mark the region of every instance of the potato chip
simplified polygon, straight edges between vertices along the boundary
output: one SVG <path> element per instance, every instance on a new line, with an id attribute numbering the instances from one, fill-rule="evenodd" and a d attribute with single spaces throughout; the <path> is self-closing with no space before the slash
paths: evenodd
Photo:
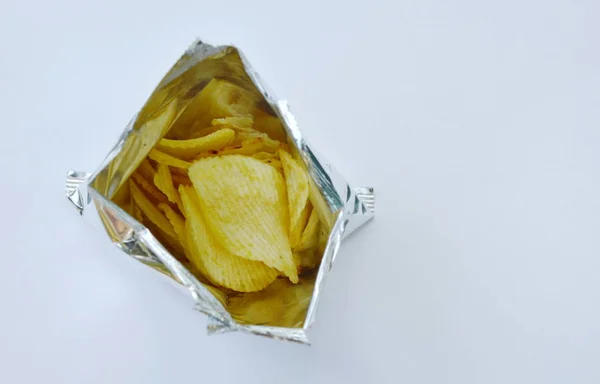
<path id="1" fill-rule="evenodd" d="M 175 188 L 171 173 L 168 166 L 163 164 L 159 164 L 157 173 L 155 175 L 154 179 L 154 183 L 167 197 L 170 202 L 177 204 L 181 210 L 181 200 L 178 192 Z"/>
<path id="2" fill-rule="evenodd" d="M 277 278 L 278 270 L 268 267 L 262 262 L 249 260 L 232 254 L 223 248 L 214 238 L 207 227 L 204 215 L 200 208 L 196 194 L 192 187 L 185 187 L 181 186 L 180 191 L 187 220 L 185 226 L 187 247 L 189 254 L 190 261 L 199 269 L 201 273 L 213 283 L 228 288 L 241 292 L 251 292 L 260 290 L 265 288 Z"/>
<path id="3" fill-rule="evenodd" d="M 259 138 L 243 141 L 241 144 L 232 146 L 226 147 L 218 151 L 212 151 L 204 152 L 197 156 L 195 160 L 210 157 L 220 156 L 227 155 L 239 155 L 250 156 L 259 151 L 263 150 L 263 140 Z"/>
<path id="4" fill-rule="evenodd" d="M 153 148 L 148 155 L 150 159 L 154 160 L 159 163 L 182 169 L 186 169 L 190 167 L 191 163 L 177 158 L 173 156 L 157 150 Z"/>
<path id="5" fill-rule="evenodd" d="M 159 203 L 158 207 L 165 215 L 169 221 L 172 226 L 177 238 L 182 245 L 185 241 L 185 221 L 183 217 L 170 206 L 165 203 Z"/>
<path id="6" fill-rule="evenodd" d="M 141 174 L 136 171 L 132 174 L 131 179 L 148 195 L 150 199 L 156 202 L 167 202 L 168 200 L 167 196 L 162 193 L 151 181 L 147 181 Z"/>
<path id="7" fill-rule="evenodd" d="M 143 224 L 144 220 L 143 219 L 143 213 L 139 207 L 135 202 L 136 201 L 132 201 L 131 206 L 132 211 L 132 215 L 139 223 Z"/>
<path id="8" fill-rule="evenodd" d="M 136 171 L 137 172 L 143 176 L 148 182 L 153 182 L 156 171 L 148 159 L 149 158 L 143 158 L 145 159 L 141 162 Z"/>
<path id="9" fill-rule="evenodd" d="M 242 117 L 229 117 L 213 119 L 210 124 L 215 127 L 225 127 L 234 129 L 238 129 L 251 128 L 253 124 L 253 116 L 244 116 Z"/>
<path id="10" fill-rule="evenodd" d="M 162 231 L 167 235 L 175 239 L 177 238 L 173 228 L 169 221 L 165 216 L 152 202 L 138 186 L 135 182 L 131 181 L 130 183 L 131 193 L 134 200 L 138 207 L 140 208 L 144 215 Z"/>
<path id="11" fill-rule="evenodd" d="M 283 168 L 277 152 L 273 153 L 262 151 L 264 152 L 258 152 L 252 155 L 252 157 L 272 166 L 276 169 L 281 173 L 283 174 Z"/>
<path id="12" fill-rule="evenodd" d="M 262 161 L 267 160 L 279 159 L 279 154 L 277 153 L 266 152 L 262 151 L 263 152 L 258 152 L 252 155 L 253 158 L 257 159 Z"/>
<path id="13" fill-rule="evenodd" d="M 164 153 L 180 158 L 191 158 L 205 151 L 218 150 L 229 145 L 234 141 L 235 135 L 235 131 L 228 128 L 224 128 L 205 136 L 193 139 L 185 140 L 181 140 L 161 139 L 155 148 Z"/>
<path id="14" fill-rule="evenodd" d="M 309 194 L 308 176 L 302 165 L 297 162 L 288 152 L 283 151 L 279 151 L 279 155 L 281 160 L 285 177 L 287 189 L 290 223 L 289 237 L 291 246 L 295 247 L 299 241 L 306 222 L 307 213 L 305 211 Z"/>
<path id="15" fill-rule="evenodd" d="M 204 128 L 209 127 L 214 119 L 229 117 L 237 117 L 250 116 L 253 109 L 256 103 L 256 97 L 250 92 L 236 85 L 224 80 L 215 78 L 210 81 L 194 98 L 175 122 L 169 134 L 169 138 L 182 139 L 186 139 L 198 137 Z"/>
<path id="16" fill-rule="evenodd" d="M 281 161 L 276 159 L 272 159 L 274 160 L 260 160 L 266 164 L 270 165 L 276 169 L 277 171 L 283 175 L 283 167 Z"/>
<path id="17" fill-rule="evenodd" d="M 182 245 L 176 235 L 169 234 L 160 229 L 157 225 L 148 219 L 147 216 L 144 216 L 144 224 L 150 231 L 157 240 L 176 258 L 181 261 L 184 261 L 183 257 L 185 254 Z"/>
<path id="18" fill-rule="evenodd" d="M 290 248 L 288 236 L 289 221 L 284 179 L 274 168 L 252 158 L 238 155 L 230 155 L 198 160 L 189 168 L 189 176 L 199 197 L 199 202 L 210 230 L 219 244 L 234 255 L 250 260 L 261 261 L 269 266 L 285 273 L 292 282 L 298 282 L 297 271 Z"/>
<path id="19" fill-rule="evenodd" d="M 308 222 L 302 233 L 300 240 L 296 247 L 294 249 L 295 252 L 301 252 L 313 247 L 314 247 L 318 244 L 319 238 L 320 223 L 317 211 L 313 209 L 308 220 Z"/>
<path id="20" fill-rule="evenodd" d="M 237 132 L 236 137 L 233 143 L 236 144 L 253 139 L 257 138 L 261 139 L 264 151 L 271 152 L 276 152 L 280 147 L 280 142 L 276 140 L 271 139 L 267 134 L 251 129 L 241 131 Z"/>
<path id="21" fill-rule="evenodd" d="M 188 174 L 184 175 L 174 172 L 172 172 L 171 177 L 172 175 L 173 184 L 177 187 L 179 187 L 179 185 L 186 185 L 190 186 L 192 185 L 191 181 L 187 175 Z"/>

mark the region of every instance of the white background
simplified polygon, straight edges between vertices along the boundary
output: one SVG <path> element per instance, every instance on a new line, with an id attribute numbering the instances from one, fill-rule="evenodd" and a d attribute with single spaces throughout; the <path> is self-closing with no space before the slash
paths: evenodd
<path id="1" fill-rule="evenodd" d="M 0 7 L 0 101 L 2 138 L 0 144 L 2 271 L 0 282 L 0 383 L 361 383 L 600 383 L 600 26 L 600 5 L 597 0 L 420 1 L 146 1 L 56 1 L 4 1 Z M 197 35 L 214 44 L 237 43 L 278 95 L 288 99 L 310 141 L 352 182 L 376 187 L 378 218 L 343 245 L 322 297 L 310 347 L 239 334 L 206 337 L 204 316 L 192 310 L 192 301 L 108 243 L 106 237 L 86 224 L 64 198 L 64 175 L 69 168 L 93 171 L 165 72 Z"/>

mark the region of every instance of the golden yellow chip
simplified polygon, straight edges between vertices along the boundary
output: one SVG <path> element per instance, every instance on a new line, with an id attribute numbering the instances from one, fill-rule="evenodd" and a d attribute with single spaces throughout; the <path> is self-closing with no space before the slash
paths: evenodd
<path id="1" fill-rule="evenodd" d="M 184 175 L 174 172 L 170 175 L 172 176 L 173 183 L 177 188 L 181 185 L 186 185 L 190 186 L 192 185 L 191 181 L 187 175 Z"/>
<path id="2" fill-rule="evenodd" d="M 250 157 L 235 155 L 200 159 L 189 168 L 189 176 L 199 197 L 199 202 L 210 230 L 219 244 L 231 253 L 249 260 L 256 260 L 285 273 L 292 282 L 298 282 L 297 271 L 290 248 L 288 236 L 289 221 L 284 179 L 274 168 Z"/>
<path id="3" fill-rule="evenodd" d="M 192 164 L 188 162 L 177 158 L 173 156 L 157 150 L 153 148 L 148 155 L 150 159 L 154 160 L 159 163 L 182 169 L 187 169 Z"/>
<path id="4" fill-rule="evenodd" d="M 179 260 L 184 260 L 181 256 L 185 255 L 182 245 L 177 237 L 172 235 L 168 234 L 159 228 L 156 224 L 151 222 L 145 215 L 144 224 L 150 231 L 157 240 L 175 257 Z"/>
<path id="5" fill-rule="evenodd" d="M 178 158 L 191 158 L 203 152 L 213 150 L 218 150 L 229 145 L 234 141 L 235 135 L 235 131 L 228 128 L 224 128 L 205 136 L 193 139 L 185 140 L 181 140 L 161 139 L 155 148 L 164 153 L 169 154 Z"/>
<path id="6" fill-rule="evenodd" d="M 225 80 L 219 79 L 212 79 L 194 98 L 188 105 L 185 110 L 175 122 L 169 133 L 169 138 L 182 139 L 186 139 L 199 137 L 203 129 L 210 126 L 213 119 L 229 117 L 237 117 L 250 116 L 253 109 L 256 103 L 256 97 L 246 90 Z"/>
<path id="7" fill-rule="evenodd" d="M 289 235 L 290 243 L 293 248 L 297 245 L 299 241 L 306 222 L 306 214 L 305 210 L 309 194 L 308 176 L 302 165 L 297 162 L 287 151 L 279 151 L 279 155 L 282 164 L 286 182 L 290 221 L 290 227 Z"/>
<path id="8" fill-rule="evenodd" d="M 281 161 L 276 159 L 272 159 L 274 160 L 260 160 L 267 164 L 275 168 L 279 173 L 283 174 L 283 167 Z"/>
<path id="9" fill-rule="evenodd" d="M 295 252 L 301 252 L 313 247 L 317 245 L 319 241 L 319 236 L 320 224 L 318 215 L 317 211 L 313 209 L 308 220 L 308 222 L 302 233 L 300 240 L 296 247 L 294 249 Z"/>
<path id="10" fill-rule="evenodd" d="M 163 211 L 173 228 L 177 238 L 182 245 L 184 244 L 185 240 L 185 221 L 183 217 L 172 208 L 172 207 L 165 203 L 160 203 L 158 206 L 159 209 Z"/>
<path id="11" fill-rule="evenodd" d="M 217 127 L 226 127 L 230 128 L 237 129 L 251 128 L 253 124 L 253 116 L 244 116 L 242 117 L 229 117 L 213 119 L 210 125 Z"/>
<path id="12" fill-rule="evenodd" d="M 186 244 L 190 260 L 200 271 L 203 275 L 213 283 L 240 292 L 251 292 L 263 289 L 276 279 L 278 272 L 259 261 L 254 261 L 233 255 L 222 247 L 214 238 L 206 225 L 204 214 L 201 210 L 196 194 L 192 187 L 185 187 L 181 186 L 180 191 L 187 219 L 185 224 L 186 238 Z"/>
<path id="13" fill-rule="evenodd" d="M 136 204 L 140 208 L 144 215 L 162 231 L 169 236 L 176 239 L 177 237 L 172 226 L 169 221 L 144 193 L 134 181 L 130 181 L 131 194 Z"/>
<path id="14" fill-rule="evenodd" d="M 252 155 L 253 158 L 263 161 L 268 160 L 279 159 L 279 157 L 278 153 L 273 153 L 267 152 L 261 151 L 263 152 L 258 152 Z"/>
<path id="15" fill-rule="evenodd" d="M 170 202 L 177 204 L 181 210 L 181 200 L 179 194 L 174 185 L 173 179 L 170 171 L 169 166 L 162 164 L 158 164 L 158 169 L 154 178 L 154 183 L 167 197 Z"/>
<path id="16" fill-rule="evenodd" d="M 204 158 L 211 157 L 227 155 L 239 155 L 250 156 L 262 150 L 263 148 L 263 140 L 259 138 L 243 141 L 241 144 L 232 146 L 226 147 L 218 151 L 212 151 L 204 152 L 197 156 L 196 160 Z"/>
<path id="17" fill-rule="evenodd" d="M 136 171 L 132 174 L 131 179 L 148 195 L 150 199 L 156 202 L 167 202 L 168 200 L 167 196 L 162 193 L 152 182 L 145 179 L 141 174 Z"/>
<path id="18" fill-rule="evenodd" d="M 156 173 L 156 171 L 148 159 L 149 158 L 144 158 L 144 159 L 140 164 L 137 169 L 136 172 L 142 175 L 148 182 L 152 182 L 154 180 L 154 176 Z"/>
<path id="19" fill-rule="evenodd" d="M 253 129 L 248 129 L 246 130 L 238 131 L 234 140 L 234 144 L 239 144 L 239 143 L 253 139 L 261 139 L 263 150 L 267 152 L 276 152 L 280 147 L 280 142 L 276 140 L 271 139 L 267 134 L 257 131 Z"/>
<path id="20" fill-rule="evenodd" d="M 129 198 L 129 209 L 128 211 L 134 219 L 136 219 L 139 223 L 143 224 L 143 214 L 141 210 L 134 200 L 132 195 L 131 194 L 131 188 L 130 184 L 134 182 L 130 180 L 128 182 L 124 184 L 128 192 Z"/>

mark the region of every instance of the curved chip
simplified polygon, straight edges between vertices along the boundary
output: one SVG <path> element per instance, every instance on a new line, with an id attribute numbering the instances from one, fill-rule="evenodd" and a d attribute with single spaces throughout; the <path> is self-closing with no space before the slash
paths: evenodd
<path id="1" fill-rule="evenodd" d="M 239 144 L 234 145 L 226 147 L 218 151 L 210 151 L 204 152 L 198 155 L 195 160 L 211 157 L 229 155 L 239 155 L 250 156 L 258 152 L 263 150 L 263 145 L 264 141 L 260 138 L 256 138 L 254 139 L 246 140 Z"/>
<path id="2" fill-rule="evenodd" d="M 148 159 L 149 158 L 143 158 L 145 159 L 141 162 L 136 171 L 137 172 L 143 176 L 148 182 L 152 182 L 154 180 L 154 176 L 156 173 L 156 171 Z"/>
<path id="3" fill-rule="evenodd" d="M 185 226 L 186 245 L 189 259 L 208 280 L 215 284 L 241 292 L 254 292 L 265 288 L 277 278 L 278 272 L 259 261 L 254 261 L 239 257 L 232 254 L 219 245 L 209 231 L 195 192 L 192 187 L 181 186 L 180 191 L 187 220 Z"/>
<path id="4" fill-rule="evenodd" d="M 295 247 L 299 241 L 306 222 L 307 212 L 304 212 L 307 205 L 309 193 L 308 175 L 302 166 L 286 151 L 279 151 L 279 155 L 282 164 L 286 182 L 288 199 L 290 223 L 289 237 L 291 246 Z"/>
<path id="5" fill-rule="evenodd" d="M 318 213 L 317 211 L 313 209 L 308 220 L 306 226 L 303 231 L 299 242 L 294 249 L 295 252 L 301 252 L 313 247 L 315 247 L 318 243 L 320 238 L 320 234 L 319 232 L 321 228 Z"/>
<path id="6" fill-rule="evenodd" d="M 250 116 L 256 104 L 256 97 L 250 92 L 236 85 L 225 80 L 214 78 L 198 93 L 175 122 L 169 134 L 170 137 L 180 139 L 187 139 L 191 137 L 198 137 L 203 129 L 210 126 L 213 119 L 229 117 L 235 117 Z"/>
<path id="7" fill-rule="evenodd" d="M 154 183 L 158 189 L 160 189 L 167 197 L 170 202 L 177 204 L 181 210 L 181 200 L 179 194 L 174 185 L 173 179 L 170 171 L 168 166 L 163 164 L 159 164 L 158 169 L 154 177 Z"/>
<path id="8" fill-rule="evenodd" d="M 172 207 L 165 203 L 159 203 L 158 207 L 165 215 L 172 226 L 177 238 L 183 246 L 185 242 L 185 221 L 183 217 L 172 208 Z"/>
<path id="9" fill-rule="evenodd" d="M 153 160 L 159 163 L 179 168 L 186 169 L 190 167 L 191 163 L 177 158 L 169 154 L 160 151 L 155 149 L 152 149 L 149 154 L 148 157 Z"/>
<path id="10" fill-rule="evenodd" d="M 267 160 L 279 159 L 279 157 L 278 153 L 274 153 L 262 151 L 263 152 L 258 152 L 252 155 L 252 157 L 262 161 Z"/>
<path id="11" fill-rule="evenodd" d="M 179 185 L 185 185 L 190 186 L 192 185 L 191 181 L 187 175 L 183 175 L 178 173 L 172 173 L 171 176 L 172 176 L 173 184 L 177 187 L 179 187 Z"/>
<path id="12" fill-rule="evenodd" d="M 152 202 L 137 185 L 134 181 L 130 181 L 130 185 L 132 198 L 140 209 L 150 222 L 154 223 L 159 229 L 172 238 L 177 238 L 173 228 L 169 221 L 165 216 Z"/>
<path id="13" fill-rule="evenodd" d="M 272 167 L 250 157 L 231 155 L 198 160 L 189 168 L 189 175 L 199 198 L 199 202 L 210 230 L 219 244 L 233 254 L 251 260 L 259 261 L 284 273 L 295 284 L 298 280 L 297 271 L 290 248 L 288 236 L 289 223 L 285 183 L 282 176 Z"/>
<path id="14" fill-rule="evenodd" d="M 253 116 L 244 116 L 240 117 L 234 117 L 216 118 L 211 121 L 211 125 L 217 127 L 227 127 L 235 129 L 238 128 L 238 129 L 251 128 L 253 124 Z"/>
<path id="15" fill-rule="evenodd" d="M 131 179 L 153 200 L 157 202 L 167 202 L 168 200 L 167 196 L 162 193 L 152 182 L 152 180 L 148 181 L 142 175 L 136 171 L 132 174 Z"/>
<path id="16" fill-rule="evenodd" d="M 161 139 L 155 148 L 164 153 L 172 155 L 179 158 L 191 158 L 205 151 L 218 150 L 229 145 L 234 141 L 235 135 L 235 131 L 228 128 L 224 128 L 205 136 L 193 139 L 183 140 Z"/>

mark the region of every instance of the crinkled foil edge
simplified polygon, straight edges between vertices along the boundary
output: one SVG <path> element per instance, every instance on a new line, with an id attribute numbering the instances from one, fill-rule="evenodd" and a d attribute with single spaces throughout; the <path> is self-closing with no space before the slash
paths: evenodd
<path id="1" fill-rule="evenodd" d="M 158 270 L 179 283 L 191 296 L 195 302 L 195 309 L 209 316 L 207 330 L 209 334 L 238 331 L 306 344 L 310 344 L 306 332 L 313 324 L 320 296 L 326 278 L 337 255 L 342 239 L 374 217 L 375 204 L 373 187 L 353 187 L 321 156 L 314 151 L 303 135 L 286 101 L 278 100 L 238 48 L 245 70 L 263 96 L 281 119 L 289 137 L 298 150 L 321 193 L 333 208 L 338 211 L 317 275 L 311 300 L 302 329 L 238 324 L 231 316 L 221 302 L 160 244 L 147 228 L 140 224 L 114 203 L 106 198 L 91 186 L 94 177 L 108 165 L 122 149 L 128 137 L 132 134 L 137 114 L 128 124 L 114 147 L 94 174 L 75 171 L 67 172 L 66 196 L 80 214 L 98 228 L 107 232 L 114 243 L 123 251 L 137 260 Z M 166 84 L 205 58 L 225 48 L 208 45 L 197 39 L 184 54 L 189 58 L 182 65 L 173 67 L 160 84 Z"/>

